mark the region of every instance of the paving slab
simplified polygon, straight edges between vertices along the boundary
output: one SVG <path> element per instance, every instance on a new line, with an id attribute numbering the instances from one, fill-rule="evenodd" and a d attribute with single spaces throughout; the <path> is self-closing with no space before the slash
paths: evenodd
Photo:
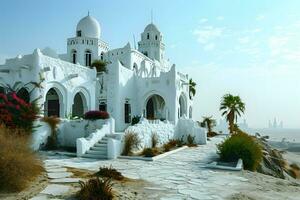
<path id="1" fill-rule="evenodd" d="M 46 168 L 46 171 L 49 172 L 67 172 L 67 169 L 65 168 L 60 168 L 62 167 L 58 168 L 49 168 L 51 169 Z"/>
<path id="2" fill-rule="evenodd" d="M 55 196 L 63 195 L 67 193 L 71 188 L 71 186 L 62 185 L 56 184 L 51 184 L 49 185 L 40 193 L 43 194 Z"/>
<path id="3" fill-rule="evenodd" d="M 51 179 L 65 178 L 69 177 L 73 175 L 71 172 L 49 172 L 51 173 L 47 173 L 48 177 Z"/>
<path id="4" fill-rule="evenodd" d="M 53 179 L 49 181 L 52 183 L 78 183 L 79 181 L 83 181 L 83 179 L 79 178 L 59 178 L 57 179 Z"/>

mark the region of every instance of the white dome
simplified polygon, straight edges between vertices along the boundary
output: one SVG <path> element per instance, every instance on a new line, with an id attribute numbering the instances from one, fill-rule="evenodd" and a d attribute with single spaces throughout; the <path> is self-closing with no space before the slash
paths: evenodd
<path id="1" fill-rule="evenodd" d="M 77 25 L 76 31 L 76 35 L 78 36 L 78 32 L 81 31 L 81 36 L 85 37 L 96 38 L 100 38 L 101 31 L 99 22 L 94 18 L 88 15 L 80 20 Z"/>
<path id="2" fill-rule="evenodd" d="M 153 32 L 151 31 L 156 32 L 160 32 L 156 26 L 157 25 L 155 25 L 152 23 L 151 23 L 147 25 L 144 31 L 145 32 Z"/>

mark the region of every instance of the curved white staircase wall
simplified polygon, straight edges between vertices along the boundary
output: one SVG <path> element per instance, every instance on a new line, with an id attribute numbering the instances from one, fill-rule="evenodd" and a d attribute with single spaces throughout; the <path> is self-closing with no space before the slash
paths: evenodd
<path id="1" fill-rule="evenodd" d="M 82 156 L 92 147 L 103 138 L 106 134 L 110 134 L 114 133 L 114 119 L 112 118 L 109 119 L 104 121 L 106 122 L 103 124 L 101 129 L 98 129 L 94 132 L 90 134 L 86 137 L 77 138 L 76 142 L 77 156 L 81 157 Z"/>

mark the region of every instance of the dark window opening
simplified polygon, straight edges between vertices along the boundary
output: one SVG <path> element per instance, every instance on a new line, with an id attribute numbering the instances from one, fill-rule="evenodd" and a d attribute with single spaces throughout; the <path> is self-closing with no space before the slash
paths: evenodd
<path id="1" fill-rule="evenodd" d="M 131 123 L 131 106 L 127 101 L 125 104 L 125 123 Z"/>
<path id="2" fill-rule="evenodd" d="M 73 51 L 72 56 L 72 63 L 76 64 L 77 60 L 76 59 L 76 51 Z"/>
<path id="3" fill-rule="evenodd" d="M 158 40 L 158 36 L 156 34 L 155 39 L 156 40 Z"/>
<path id="4" fill-rule="evenodd" d="M 91 66 L 91 52 L 90 51 L 86 51 L 85 56 L 85 62 L 86 66 Z"/>
<path id="5" fill-rule="evenodd" d="M 146 52 L 142 53 L 146 56 L 148 56 L 148 52 Z"/>
<path id="6" fill-rule="evenodd" d="M 80 30 L 78 31 L 77 32 L 77 37 L 81 37 L 81 35 L 82 35 Z"/>
<path id="7" fill-rule="evenodd" d="M 107 111 L 107 104 L 105 102 L 101 102 L 99 105 L 99 110 L 102 111 Z"/>
<path id="8" fill-rule="evenodd" d="M 150 36 L 148 32 L 147 35 L 147 39 L 150 39 Z"/>

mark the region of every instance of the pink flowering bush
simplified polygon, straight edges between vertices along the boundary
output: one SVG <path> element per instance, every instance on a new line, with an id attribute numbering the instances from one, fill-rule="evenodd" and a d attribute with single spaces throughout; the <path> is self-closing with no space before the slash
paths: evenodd
<path id="1" fill-rule="evenodd" d="M 7 94 L 0 93 L 0 123 L 4 124 L 6 127 L 15 129 L 18 128 L 23 129 L 27 131 L 31 131 L 33 127 L 33 122 L 37 117 L 38 112 L 38 108 L 35 103 L 27 103 L 22 99 L 17 96 L 15 92 L 11 92 Z"/>
<path id="2" fill-rule="evenodd" d="M 108 119 L 109 117 L 109 116 L 108 112 L 104 111 L 98 111 L 94 110 L 96 111 L 89 111 L 85 113 L 84 118 L 84 119 L 91 120 L 104 119 Z"/>

